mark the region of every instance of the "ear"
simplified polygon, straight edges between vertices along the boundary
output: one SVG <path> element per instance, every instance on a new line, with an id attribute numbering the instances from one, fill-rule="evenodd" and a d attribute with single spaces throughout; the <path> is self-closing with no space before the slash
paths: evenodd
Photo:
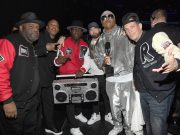
<path id="1" fill-rule="evenodd" d="M 142 28 L 142 23 L 139 23 L 139 26 L 141 30 Z"/>
<path id="2" fill-rule="evenodd" d="M 21 24 L 19 27 L 19 31 L 22 31 L 23 30 L 23 26 Z"/>
<path id="3" fill-rule="evenodd" d="M 46 27 L 46 31 L 48 28 L 48 24 Z"/>

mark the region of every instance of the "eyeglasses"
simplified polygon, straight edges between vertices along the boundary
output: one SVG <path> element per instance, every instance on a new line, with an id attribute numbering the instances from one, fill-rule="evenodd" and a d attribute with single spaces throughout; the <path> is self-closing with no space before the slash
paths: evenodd
<path id="1" fill-rule="evenodd" d="M 109 19 L 113 19 L 114 17 L 114 15 L 112 14 L 108 14 L 110 15 L 103 15 L 101 18 L 102 21 Z"/>

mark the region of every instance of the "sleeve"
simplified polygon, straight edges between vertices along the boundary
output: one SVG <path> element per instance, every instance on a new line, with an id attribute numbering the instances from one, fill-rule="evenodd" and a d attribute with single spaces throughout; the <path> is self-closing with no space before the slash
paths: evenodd
<path id="1" fill-rule="evenodd" d="M 12 89 L 10 85 L 10 71 L 12 68 L 16 53 L 15 54 L 15 49 L 11 42 L 6 39 L 1 39 L 0 42 L 0 102 L 5 102 L 7 103 L 12 101 Z"/>
<path id="2" fill-rule="evenodd" d="M 128 60 L 129 61 L 127 61 L 129 66 L 132 71 L 133 71 L 134 64 L 135 50 L 135 45 L 130 42 L 126 36 L 127 42 L 128 46 L 127 44 L 128 48 L 128 51 L 127 49 L 128 58 L 127 56 Z"/>
<path id="3" fill-rule="evenodd" d="M 81 68 L 79 69 L 85 73 L 89 70 L 90 66 L 90 60 L 89 51 L 89 47 L 85 54 L 84 58 L 84 62 Z"/>
<path id="4" fill-rule="evenodd" d="M 102 39 L 100 36 L 99 40 L 95 46 L 94 61 L 98 67 L 99 69 L 103 69 L 103 65 L 105 53 L 105 50 L 104 45 L 102 41 Z"/>
<path id="5" fill-rule="evenodd" d="M 171 51 L 172 51 L 172 53 L 174 56 L 174 58 L 180 59 L 180 49 L 176 46 L 175 46 L 166 33 L 162 32 L 160 32 L 156 33 L 153 37 L 152 43 L 152 47 L 156 50 L 157 53 L 163 55 L 161 56 L 168 57 L 168 52 Z M 164 58 L 166 59 L 168 58 Z"/>
<path id="6" fill-rule="evenodd" d="M 39 39 L 36 45 L 36 53 L 38 57 L 45 56 L 49 53 L 48 52 L 46 48 L 46 46 L 47 42 L 43 36 L 43 34 L 41 34 Z"/>
<path id="7" fill-rule="evenodd" d="M 59 49 L 58 48 L 56 56 L 54 60 L 54 65 L 57 67 L 61 66 L 61 64 L 59 64 L 55 61 L 57 60 L 59 55 L 60 55 L 64 56 L 62 51 Z"/>

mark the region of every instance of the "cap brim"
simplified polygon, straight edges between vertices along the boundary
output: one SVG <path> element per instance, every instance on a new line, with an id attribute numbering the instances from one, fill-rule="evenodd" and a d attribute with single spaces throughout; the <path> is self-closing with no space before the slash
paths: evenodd
<path id="1" fill-rule="evenodd" d="M 39 24 L 40 28 L 44 27 L 45 24 L 43 24 L 45 23 L 40 20 L 22 20 L 18 22 L 15 24 L 15 27 L 19 27 L 21 24 L 28 23 L 35 23 Z"/>
<path id="2" fill-rule="evenodd" d="M 79 28 L 83 30 L 83 32 L 87 32 L 87 29 L 86 29 L 82 27 L 76 26 L 69 26 L 68 25 L 67 30 L 70 30 L 72 28 Z"/>

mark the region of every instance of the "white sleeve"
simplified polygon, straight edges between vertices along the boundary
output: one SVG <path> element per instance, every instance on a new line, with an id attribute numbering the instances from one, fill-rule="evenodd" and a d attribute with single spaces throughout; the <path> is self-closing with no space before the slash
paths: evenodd
<path id="1" fill-rule="evenodd" d="M 166 33 L 162 32 L 159 32 L 157 33 L 153 36 L 152 45 L 152 47 L 155 49 L 158 54 L 160 54 L 165 57 L 165 56 L 168 57 L 168 50 L 169 52 L 171 48 L 172 51 L 172 54 L 175 56 L 173 57 L 180 60 L 180 49 L 176 46 L 175 46 Z"/>
<path id="2" fill-rule="evenodd" d="M 89 47 L 88 50 L 87 50 L 85 55 L 84 58 L 84 62 L 81 68 L 84 68 L 86 73 L 90 68 L 90 63 L 91 57 L 90 59 Z"/>

